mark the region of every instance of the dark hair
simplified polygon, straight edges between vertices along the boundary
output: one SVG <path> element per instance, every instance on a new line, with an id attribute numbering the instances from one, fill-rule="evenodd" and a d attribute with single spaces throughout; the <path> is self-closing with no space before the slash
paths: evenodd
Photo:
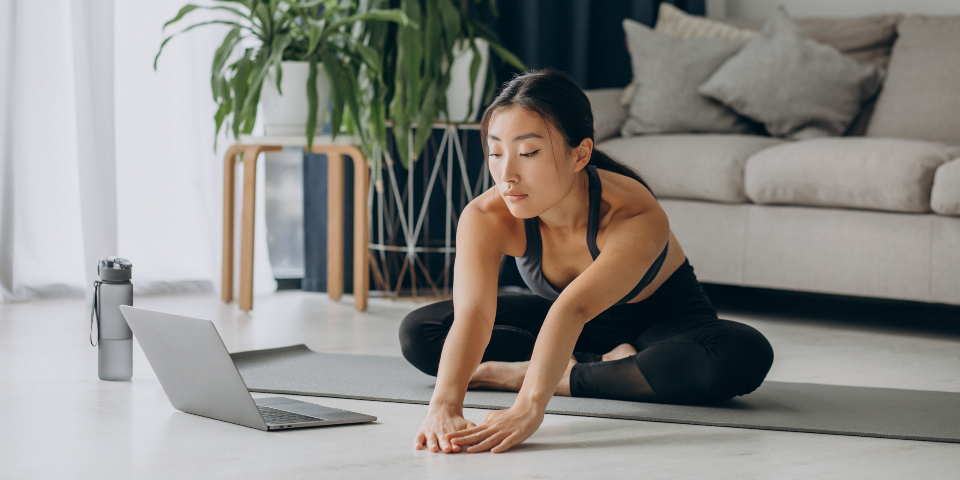
<path id="1" fill-rule="evenodd" d="M 487 149 L 486 139 L 490 120 L 493 114 L 502 109 L 512 106 L 518 106 L 538 114 L 558 130 L 570 148 L 577 147 L 584 138 L 595 139 L 593 115 L 589 99 L 569 75 L 563 72 L 550 68 L 538 70 L 530 70 L 519 75 L 504 84 L 499 93 L 488 106 L 481 120 L 481 139 L 485 154 Z M 594 147 L 591 157 L 587 164 L 635 179 L 650 191 L 650 188 L 635 170 Z"/>

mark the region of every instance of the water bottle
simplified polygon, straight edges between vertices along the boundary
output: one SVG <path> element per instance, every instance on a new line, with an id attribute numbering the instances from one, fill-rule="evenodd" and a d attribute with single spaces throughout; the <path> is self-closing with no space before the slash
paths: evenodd
<path id="1" fill-rule="evenodd" d="M 132 376 L 132 333 L 119 308 L 120 305 L 133 305 L 133 289 L 131 281 L 132 263 L 125 259 L 111 256 L 100 260 L 98 267 L 99 280 L 94 282 L 94 296 L 91 317 L 91 344 L 98 347 L 98 375 L 101 380 L 118 381 L 129 380 Z M 94 323 L 97 327 L 97 344 L 93 339 Z"/>

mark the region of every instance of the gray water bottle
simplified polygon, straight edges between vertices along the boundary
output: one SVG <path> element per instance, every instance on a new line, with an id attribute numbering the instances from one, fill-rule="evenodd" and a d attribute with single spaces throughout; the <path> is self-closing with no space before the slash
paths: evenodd
<path id="1" fill-rule="evenodd" d="M 99 280 L 95 282 L 93 309 L 91 316 L 91 331 L 96 318 L 98 345 L 98 375 L 101 380 L 120 381 L 132 378 L 132 333 L 119 308 L 120 305 L 133 305 L 133 289 L 131 281 L 132 263 L 125 259 L 111 256 L 100 260 L 98 267 Z"/>

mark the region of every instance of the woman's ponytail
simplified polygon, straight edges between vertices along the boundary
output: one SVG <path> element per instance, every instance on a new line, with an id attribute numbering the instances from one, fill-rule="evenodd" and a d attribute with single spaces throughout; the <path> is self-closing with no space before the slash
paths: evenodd
<path id="1" fill-rule="evenodd" d="M 634 179 L 640 183 L 656 197 L 655 194 L 649 186 L 634 169 L 627 165 L 614 159 L 604 152 L 595 147 L 592 152 L 588 165 L 593 165 L 600 169 L 614 172 Z"/>

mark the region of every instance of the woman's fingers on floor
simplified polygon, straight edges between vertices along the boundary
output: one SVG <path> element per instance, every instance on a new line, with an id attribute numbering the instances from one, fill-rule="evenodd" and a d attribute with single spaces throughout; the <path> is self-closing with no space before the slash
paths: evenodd
<path id="1" fill-rule="evenodd" d="M 519 443 L 519 434 L 516 433 L 509 436 L 505 439 L 498 445 L 491 449 L 491 453 L 502 453 L 506 451 L 513 446 Z"/>
<path id="2" fill-rule="evenodd" d="M 422 432 L 418 432 L 415 439 L 415 449 L 419 450 L 423 448 L 423 445 L 426 439 L 424 434 Z"/>
<path id="3" fill-rule="evenodd" d="M 508 436 L 505 432 L 497 432 L 476 445 L 472 446 L 467 449 L 468 452 L 473 453 L 482 452 L 488 450 L 497 445 L 504 439 Z"/>
<path id="4" fill-rule="evenodd" d="M 450 440 L 457 445 L 474 445 L 488 437 L 494 433 L 487 428 L 482 428 L 474 433 L 467 435 L 458 437 Z"/>
<path id="5" fill-rule="evenodd" d="M 472 424 L 471 427 L 446 434 L 448 439 L 461 438 L 467 436 L 472 435 L 486 428 L 484 425 L 478 426 Z"/>
<path id="6" fill-rule="evenodd" d="M 430 433 L 427 437 L 427 443 L 428 449 L 432 452 L 436 452 L 440 450 L 437 444 L 437 438 L 434 433 Z"/>
<path id="7" fill-rule="evenodd" d="M 438 446 L 441 451 L 445 453 L 452 453 L 452 445 L 448 440 L 445 435 L 442 434 L 438 436 Z"/>
<path id="8" fill-rule="evenodd" d="M 475 445 L 497 432 L 491 429 L 490 429 L 488 425 L 480 425 L 480 427 L 470 430 L 476 430 L 475 432 L 468 435 L 459 436 L 456 438 L 451 438 L 452 442 L 458 445 Z"/>

